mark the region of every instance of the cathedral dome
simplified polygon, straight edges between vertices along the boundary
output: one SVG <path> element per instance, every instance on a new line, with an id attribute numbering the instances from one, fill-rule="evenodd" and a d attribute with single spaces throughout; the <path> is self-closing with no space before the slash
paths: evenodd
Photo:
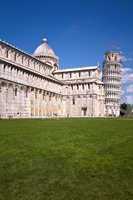
<path id="1" fill-rule="evenodd" d="M 48 42 L 46 38 L 45 37 L 42 41 L 42 44 L 40 46 L 39 45 L 35 51 L 34 50 L 33 56 L 38 57 L 49 57 L 54 58 L 58 60 L 58 58 L 53 50 L 48 44 Z"/>

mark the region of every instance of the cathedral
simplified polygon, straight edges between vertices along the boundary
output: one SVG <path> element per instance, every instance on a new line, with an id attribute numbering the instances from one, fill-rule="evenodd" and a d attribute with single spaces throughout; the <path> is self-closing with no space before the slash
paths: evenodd
<path id="1" fill-rule="evenodd" d="M 121 82 L 121 72 L 122 66 L 121 55 L 119 52 L 111 51 L 105 53 L 105 57 L 103 63 L 102 72 L 99 65 L 93 66 L 85 66 L 65 69 L 61 69 L 59 63 L 59 58 L 49 45 L 47 39 L 43 39 L 41 43 L 31 55 L 0 39 L 0 118 L 45 118 L 68 117 L 118 117 L 120 112 Z"/>

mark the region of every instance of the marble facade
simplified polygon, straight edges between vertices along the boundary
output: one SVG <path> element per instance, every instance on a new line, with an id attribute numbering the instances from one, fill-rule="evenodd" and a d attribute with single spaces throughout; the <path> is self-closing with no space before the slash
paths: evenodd
<path id="1" fill-rule="evenodd" d="M 107 92 L 105 88 L 106 83 L 105 78 L 105 72 L 104 74 L 104 78 L 105 79 L 101 80 L 101 72 L 99 66 L 92 66 L 64 69 L 59 69 L 59 58 L 55 55 L 54 51 L 50 48 L 46 39 L 44 39 L 42 43 L 35 51 L 32 55 L 28 54 L 12 45 L 7 43 L 3 41 L 0 41 L 0 118 L 36 118 L 59 117 L 104 117 L 109 115 L 115 116 L 119 116 L 119 103 L 120 93 L 117 93 L 117 104 L 113 109 L 117 108 L 117 112 L 107 112 Z M 119 62 L 119 60 L 115 62 Z"/>

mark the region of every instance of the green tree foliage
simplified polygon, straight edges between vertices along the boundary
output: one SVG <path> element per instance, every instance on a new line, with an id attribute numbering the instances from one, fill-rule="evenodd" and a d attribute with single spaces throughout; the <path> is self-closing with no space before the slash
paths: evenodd
<path id="1" fill-rule="evenodd" d="M 120 110 L 120 116 L 123 116 L 128 117 L 126 116 L 130 117 L 133 116 L 133 105 L 124 103 L 122 105 L 121 103 Z"/>

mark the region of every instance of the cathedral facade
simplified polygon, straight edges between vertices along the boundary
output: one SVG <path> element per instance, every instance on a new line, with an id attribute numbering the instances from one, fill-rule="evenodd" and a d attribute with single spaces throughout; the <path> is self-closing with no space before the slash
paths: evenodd
<path id="1" fill-rule="evenodd" d="M 120 112 L 121 79 L 121 70 L 122 66 L 120 53 L 111 51 L 105 54 L 105 59 L 103 63 L 102 79 L 101 76 L 101 71 L 99 65 L 64 69 L 60 69 L 59 64 L 59 59 L 53 50 L 49 47 L 47 39 L 43 39 L 42 43 L 40 44 L 32 55 L 28 54 L 12 45 L 3 41 L 0 41 L 0 118 L 39 118 L 62 117 L 103 117 L 114 116 L 118 117 Z"/>

